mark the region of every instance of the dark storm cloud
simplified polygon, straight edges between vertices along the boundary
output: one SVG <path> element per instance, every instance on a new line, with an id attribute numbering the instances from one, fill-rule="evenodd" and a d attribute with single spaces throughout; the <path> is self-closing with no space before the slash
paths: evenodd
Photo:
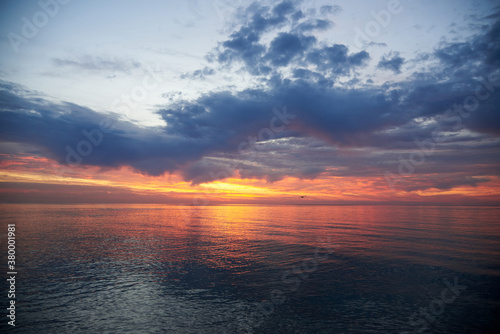
<path id="1" fill-rule="evenodd" d="M 296 35 L 289 33 L 280 33 L 271 43 L 268 51 L 264 59 L 269 59 L 271 65 L 279 67 L 288 65 L 290 61 L 297 57 L 302 56 L 307 49 L 316 42 L 316 38 L 312 36 L 306 36 Z"/>
<path id="2" fill-rule="evenodd" d="M 304 82 L 298 82 L 284 87 L 280 86 L 269 91 L 259 90 L 249 90 L 238 93 L 223 92 L 207 94 L 195 101 L 171 106 L 158 112 L 168 125 L 162 127 L 145 129 L 128 122 L 112 117 L 106 121 L 114 126 L 113 132 L 103 134 L 102 143 L 92 148 L 91 154 L 82 157 L 82 164 L 110 167 L 129 165 L 144 173 L 155 175 L 181 169 L 207 155 L 219 152 L 237 153 L 239 145 L 251 135 L 258 139 L 259 130 L 269 128 L 271 120 L 276 128 L 281 128 L 285 124 L 271 111 L 287 102 L 291 107 L 287 114 L 295 114 L 300 121 L 294 122 L 294 118 L 286 119 L 287 113 L 280 111 L 285 121 L 290 122 L 290 129 L 295 127 L 298 135 L 317 135 L 343 145 L 352 145 L 359 141 L 362 133 L 384 128 L 388 126 L 378 110 L 391 111 L 390 103 L 378 92 L 366 92 L 358 94 L 327 89 L 319 89 L 315 86 Z M 100 128 L 100 123 L 106 117 L 87 108 L 68 103 L 55 104 L 44 100 L 21 97 L 4 90 L 0 92 L 2 104 L 0 132 L 2 141 L 30 144 L 43 150 L 47 156 L 66 164 L 69 151 L 67 146 L 76 151 L 81 140 L 89 140 L 83 132 L 88 133 Z M 189 179 L 193 179 L 192 174 L 185 174 Z M 70 157 L 69 161 L 74 162 L 74 158 Z"/>
<path id="3" fill-rule="evenodd" d="M 500 21 L 497 20 L 489 26 L 485 25 L 486 32 L 478 35 L 468 41 L 460 42 L 442 42 L 440 46 L 436 49 L 434 55 L 441 61 L 441 65 L 446 67 L 448 74 L 465 72 L 467 76 L 479 66 L 485 69 L 497 68 L 500 64 Z"/>
<path id="4" fill-rule="evenodd" d="M 306 58 L 307 64 L 315 65 L 318 71 L 325 73 L 334 77 L 342 75 L 348 75 L 357 67 L 363 66 L 370 57 L 366 51 L 362 51 L 354 54 L 349 54 L 348 48 L 344 45 L 335 44 L 330 46 L 326 46 L 321 48 L 315 48 L 308 53 Z"/>
<path id="5" fill-rule="evenodd" d="M 231 65 L 237 63 L 243 63 L 248 72 L 255 75 L 267 75 L 273 72 L 276 68 L 294 64 L 303 64 L 308 61 L 310 57 L 317 59 L 317 66 L 325 67 L 325 63 L 332 64 L 338 59 L 332 59 L 331 50 L 318 45 L 316 38 L 308 33 L 329 29 L 334 25 L 329 19 L 323 18 L 306 17 L 302 11 L 293 2 L 285 1 L 271 8 L 251 5 L 244 14 L 251 19 L 231 35 L 229 39 L 221 43 L 207 58 L 212 61 L 216 60 L 222 64 Z M 342 63 L 335 63 L 334 67 L 338 68 L 344 66 L 360 66 L 364 60 L 369 58 L 366 52 L 350 55 L 347 60 L 347 47 L 342 45 L 345 49 L 345 59 L 342 59 Z M 277 34 L 268 45 L 261 41 L 262 34 L 287 26 L 289 31 Z M 338 7 L 326 6 L 321 10 L 323 14 L 340 11 Z M 340 72 L 348 73 L 348 69 Z"/>
<path id="6" fill-rule="evenodd" d="M 250 18 L 249 22 L 241 26 L 238 30 L 231 34 L 229 39 L 221 43 L 218 51 L 209 58 L 215 58 L 218 62 L 225 63 L 230 63 L 234 61 L 242 61 L 246 64 L 248 69 L 252 69 L 252 73 L 259 73 L 259 69 L 255 69 L 255 65 L 259 60 L 260 56 L 265 52 L 266 47 L 259 43 L 262 34 L 273 28 L 278 28 L 284 25 L 289 19 L 290 14 L 295 10 L 294 4 L 289 1 L 284 1 L 272 8 L 266 7 L 261 7 L 256 4 L 251 5 L 243 15 Z"/>
<path id="7" fill-rule="evenodd" d="M 209 93 L 194 101 L 179 102 L 157 112 L 167 122 L 164 127 L 144 129 L 133 124 L 116 118 L 110 119 L 115 129 L 110 133 L 105 134 L 101 144 L 95 147 L 89 156 L 83 158 L 82 164 L 110 167 L 128 165 L 146 174 L 157 175 L 181 169 L 185 178 L 195 183 L 211 181 L 230 176 L 230 172 L 222 173 L 224 162 L 196 164 L 202 157 L 224 152 L 230 154 L 238 154 L 238 146 L 252 135 L 258 143 L 258 132 L 264 128 L 269 128 L 271 119 L 276 118 L 274 125 L 280 128 L 283 124 L 272 112 L 273 108 L 288 105 L 288 114 L 296 115 L 288 125 L 289 135 L 301 137 L 317 137 L 328 143 L 344 148 L 368 147 L 377 148 L 412 148 L 415 138 L 430 138 L 432 131 L 437 125 L 427 126 L 411 125 L 416 117 L 432 117 L 443 112 L 446 106 L 467 96 L 468 90 L 455 92 L 452 100 L 447 93 L 453 89 L 448 85 L 424 87 L 417 89 L 401 88 L 399 94 L 389 94 L 383 89 L 344 89 L 318 86 L 314 81 L 298 79 L 290 82 L 279 82 L 275 86 L 257 90 L 246 90 L 238 93 L 228 92 Z M 67 145 L 76 150 L 79 142 L 87 139 L 82 132 L 100 128 L 100 123 L 104 116 L 89 109 L 67 103 L 55 104 L 42 99 L 23 97 L 5 89 L 0 93 L 2 126 L 1 124 L 1 140 L 30 144 L 42 148 L 47 156 L 65 164 L 68 153 Z M 278 161 L 273 161 L 273 154 L 265 155 L 265 146 L 259 158 L 260 166 L 249 164 L 254 158 L 242 157 L 248 161 L 233 165 L 243 177 L 262 177 L 275 182 L 287 175 L 303 178 L 312 177 L 333 161 L 324 161 L 324 165 L 307 166 L 299 163 L 301 154 Z M 483 112 L 495 107 L 495 102 L 481 104 Z M 399 134 L 385 131 L 405 127 Z M 471 116 L 464 124 L 471 124 L 477 128 Z M 336 162 L 347 166 L 355 160 Z M 287 131 L 276 133 L 275 138 L 281 138 Z M 293 145 L 281 149 L 293 152 Z M 298 168 L 288 168 L 292 160 Z M 438 94 L 429 96 L 432 87 Z M 428 100 L 420 106 L 416 101 Z M 485 127 L 484 123 L 478 116 L 477 121 Z M 8 89 L 14 85 L 3 85 Z M 355 173 L 351 165 L 351 175 Z"/>
<path id="8" fill-rule="evenodd" d="M 384 55 L 377 65 L 377 67 L 383 69 L 390 70 L 397 74 L 401 73 L 401 68 L 404 63 L 405 59 L 401 57 L 400 57 L 398 52 L 392 53 L 392 52 L 387 55 Z"/>
<path id="9" fill-rule="evenodd" d="M 47 157 L 52 158 L 63 164 L 69 163 L 110 167 L 129 165 L 142 172 L 153 175 L 160 175 L 167 171 L 177 170 L 182 164 L 188 161 L 201 158 L 204 146 L 202 142 L 194 145 L 187 139 L 168 135 L 161 131 L 154 129 L 143 129 L 129 122 L 120 120 L 115 116 L 107 116 L 77 105 L 69 103 L 56 104 L 39 98 L 35 99 L 15 95 L 3 89 L 0 93 L 1 106 L 0 111 L 0 139 L 5 142 L 15 142 L 29 144 L 39 148 Z M 84 141 L 92 143 L 92 139 L 96 144 L 90 145 L 90 154 L 80 154 L 81 161 L 75 158 L 75 154 L 68 154 L 72 150 L 79 153 L 78 147 Z M 80 147 L 81 151 L 85 152 L 89 151 L 89 144 Z M 100 135 L 95 134 L 98 130 Z"/>

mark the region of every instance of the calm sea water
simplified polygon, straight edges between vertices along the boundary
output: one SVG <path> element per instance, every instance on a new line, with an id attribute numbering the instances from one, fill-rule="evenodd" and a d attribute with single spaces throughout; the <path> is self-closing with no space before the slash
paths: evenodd
<path id="1" fill-rule="evenodd" d="M 499 333 L 500 299 L 500 207 L 326 206 L 212 206 L 196 207 L 145 205 L 85 205 L 73 206 L 37 205 L 0 205 L 1 218 L 2 272 L 7 272 L 6 232 L 8 223 L 16 223 L 17 261 L 16 294 L 16 327 L 7 326 L 7 292 L 4 278 L 0 300 L 4 314 L 0 325 L 2 331 L 25 333 Z"/>

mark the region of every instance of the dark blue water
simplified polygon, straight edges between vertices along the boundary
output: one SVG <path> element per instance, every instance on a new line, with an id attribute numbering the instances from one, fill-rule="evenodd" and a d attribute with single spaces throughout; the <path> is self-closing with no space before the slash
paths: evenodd
<path id="1" fill-rule="evenodd" d="M 36 333 L 499 333 L 500 311 L 500 207 L 324 206 L 214 206 L 200 207 L 129 205 L 89 205 L 71 206 L 1 205 L 1 258 L 3 277 L 1 303 L 3 314 L 0 326 L 3 332 Z M 7 326 L 6 235 L 8 223 L 16 223 L 16 327 Z"/>

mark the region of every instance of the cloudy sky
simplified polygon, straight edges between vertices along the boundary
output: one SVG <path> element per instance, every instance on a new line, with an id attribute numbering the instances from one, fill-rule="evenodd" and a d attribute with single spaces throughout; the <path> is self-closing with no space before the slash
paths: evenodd
<path id="1" fill-rule="evenodd" d="M 274 1 L 96 1 L 61 0 L 23 1 L 4 0 L 0 5 L 0 202 L 80 203 L 135 202 L 201 204 L 236 203 L 331 203 L 500 204 L 500 1 L 482 0 L 430 1 L 426 0 Z"/>

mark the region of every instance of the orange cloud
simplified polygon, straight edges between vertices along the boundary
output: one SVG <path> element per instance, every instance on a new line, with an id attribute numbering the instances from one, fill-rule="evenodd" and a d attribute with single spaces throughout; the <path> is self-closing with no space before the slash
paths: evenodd
<path id="1" fill-rule="evenodd" d="M 383 177 L 346 177 L 334 176 L 324 173 L 313 179 L 301 179 L 290 177 L 271 183 L 261 179 L 244 179 L 237 173 L 232 178 L 194 185 L 186 181 L 177 173 L 154 177 L 135 172 L 129 167 L 113 169 L 79 166 L 71 168 L 60 165 L 49 159 L 31 156 L 18 156 L 8 157 L 4 155 L 0 165 L 0 197 L 2 202 L 68 202 L 137 202 L 195 204 L 245 203 L 295 204 L 382 204 L 402 202 L 429 204 L 500 204 L 500 179 L 495 176 L 488 176 L 489 182 L 480 183 L 476 186 L 462 185 L 448 189 L 433 188 L 431 183 L 420 190 L 390 189 Z M 419 175 L 414 181 L 411 177 L 404 180 L 408 185 L 425 179 L 426 175 Z"/>

